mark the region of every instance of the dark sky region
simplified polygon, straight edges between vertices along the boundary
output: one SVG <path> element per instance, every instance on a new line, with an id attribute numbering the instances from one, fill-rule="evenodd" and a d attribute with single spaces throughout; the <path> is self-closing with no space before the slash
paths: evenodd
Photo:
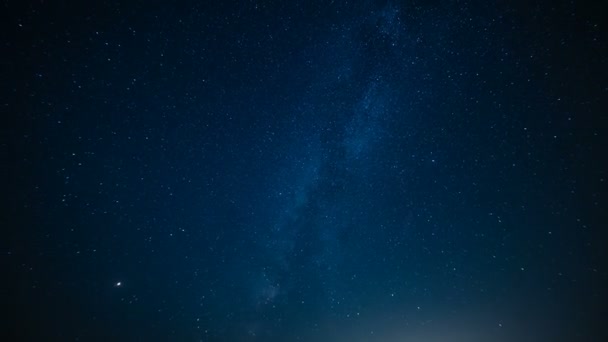
<path id="1" fill-rule="evenodd" d="M 3 341 L 364 341 L 381 342 L 608 341 L 608 186 L 608 123 L 607 12 L 600 2 L 548 1 L 7 1 L 1 2 L 1 129 L 2 183 L 1 238 Z"/>

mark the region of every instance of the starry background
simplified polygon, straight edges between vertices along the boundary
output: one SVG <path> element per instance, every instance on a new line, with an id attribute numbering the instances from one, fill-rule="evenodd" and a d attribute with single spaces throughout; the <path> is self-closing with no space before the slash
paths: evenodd
<path id="1" fill-rule="evenodd" d="M 584 2 L 385 1 L 167 2 L 145 1 L 110 2 L 2 1 L 2 208 L 3 340 L 40 341 L 608 341 L 607 194 L 608 162 L 601 146 L 608 146 L 606 8 Z"/>

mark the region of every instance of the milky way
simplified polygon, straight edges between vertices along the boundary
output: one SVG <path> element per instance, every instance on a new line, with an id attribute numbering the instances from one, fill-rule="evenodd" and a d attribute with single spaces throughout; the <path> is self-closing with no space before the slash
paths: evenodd
<path id="1" fill-rule="evenodd" d="M 8 117 L 1 139 L 6 201 L 0 218 L 4 233 L 1 256 L 6 275 L 7 340 L 82 341 L 604 341 L 608 278 L 606 263 L 606 128 L 606 35 L 601 10 L 581 3 L 399 2 L 185 2 L 176 5 L 131 1 L 123 4 L 9 3 L 3 4 L 4 95 L 0 104 Z"/>

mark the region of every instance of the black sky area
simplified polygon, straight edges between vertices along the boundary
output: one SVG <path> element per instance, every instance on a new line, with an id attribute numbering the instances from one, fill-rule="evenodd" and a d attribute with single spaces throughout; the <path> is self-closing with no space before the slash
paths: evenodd
<path id="1" fill-rule="evenodd" d="M 379 342 L 608 341 L 608 153 L 608 78 L 607 9 L 600 2 L 552 1 L 7 1 L 0 3 L 0 76 L 2 195 L 0 254 L 2 269 L 2 341 L 366 341 Z"/>

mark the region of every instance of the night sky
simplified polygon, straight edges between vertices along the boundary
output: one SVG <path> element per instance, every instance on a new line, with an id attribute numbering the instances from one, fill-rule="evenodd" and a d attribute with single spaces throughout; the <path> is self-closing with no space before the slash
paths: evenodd
<path id="1" fill-rule="evenodd" d="M 379 342 L 608 341 L 608 142 L 608 12 L 598 4 L 562 1 L 519 2 L 499 1 L 237 1 L 123 1 L 7 1 L 0 6 L 2 200 L 0 249 L 4 341 L 375 341 Z"/>

